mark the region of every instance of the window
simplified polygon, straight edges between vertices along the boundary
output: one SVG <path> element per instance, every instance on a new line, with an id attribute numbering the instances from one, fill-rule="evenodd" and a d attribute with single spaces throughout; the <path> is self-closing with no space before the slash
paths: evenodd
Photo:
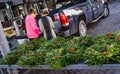
<path id="1" fill-rule="evenodd" d="M 14 17 L 18 17 L 19 14 L 17 10 L 19 9 L 15 6 L 12 6 L 12 9 Z"/>
<path id="2" fill-rule="evenodd" d="M 45 2 L 40 1 L 42 2 L 39 2 L 39 5 L 40 9 L 44 9 L 46 7 L 44 3 Z"/>

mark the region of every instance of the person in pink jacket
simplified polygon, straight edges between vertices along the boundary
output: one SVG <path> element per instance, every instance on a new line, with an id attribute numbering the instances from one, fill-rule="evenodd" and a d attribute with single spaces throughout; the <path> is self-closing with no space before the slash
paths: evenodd
<path id="1" fill-rule="evenodd" d="M 37 28 L 37 23 L 35 17 L 36 17 L 36 13 L 34 9 L 30 9 L 29 12 L 29 13 L 26 17 L 25 21 L 26 27 L 27 37 L 31 40 L 35 38 L 38 38 L 40 34 L 40 31 L 38 27 Z"/>

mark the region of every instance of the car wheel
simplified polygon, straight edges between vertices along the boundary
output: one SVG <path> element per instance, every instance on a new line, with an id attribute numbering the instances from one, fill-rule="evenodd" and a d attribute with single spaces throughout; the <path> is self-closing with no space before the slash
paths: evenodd
<path id="1" fill-rule="evenodd" d="M 109 10 L 108 6 L 105 6 L 104 10 L 103 15 L 104 18 L 109 16 Z"/>
<path id="2" fill-rule="evenodd" d="M 84 36 L 87 35 L 87 30 L 86 23 L 82 20 L 81 19 L 79 23 L 79 27 L 78 31 L 80 36 Z"/>

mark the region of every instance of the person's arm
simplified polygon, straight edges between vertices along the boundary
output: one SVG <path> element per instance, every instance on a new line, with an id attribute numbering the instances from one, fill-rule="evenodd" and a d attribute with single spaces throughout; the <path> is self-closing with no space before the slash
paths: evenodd
<path id="1" fill-rule="evenodd" d="M 39 27 L 38 29 L 36 21 L 32 22 L 34 21 L 31 21 L 31 24 L 35 32 L 37 32 L 39 34 L 40 32 Z"/>
<path id="2" fill-rule="evenodd" d="M 55 28 L 53 20 L 52 21 L 51 17 L 48 17 L 50 24 L 52 28 Z"/>
<path id="3" fill-rule="evenodd" d="M 44 31 L 44 28 L 41 20 L 41 18 L 38 23 L 39 25 L 40 30 L 43 34 Z"/>

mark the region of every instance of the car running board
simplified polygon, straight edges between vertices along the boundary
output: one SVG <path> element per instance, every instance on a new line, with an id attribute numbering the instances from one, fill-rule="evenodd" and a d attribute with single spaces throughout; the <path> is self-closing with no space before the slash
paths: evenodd
<path id="1" fill-rule="evenodd" d="M 92 23 L 96 22 L 97 21 L 103 17 L 103 14 L 96 19 L 91 22 Z"/>

